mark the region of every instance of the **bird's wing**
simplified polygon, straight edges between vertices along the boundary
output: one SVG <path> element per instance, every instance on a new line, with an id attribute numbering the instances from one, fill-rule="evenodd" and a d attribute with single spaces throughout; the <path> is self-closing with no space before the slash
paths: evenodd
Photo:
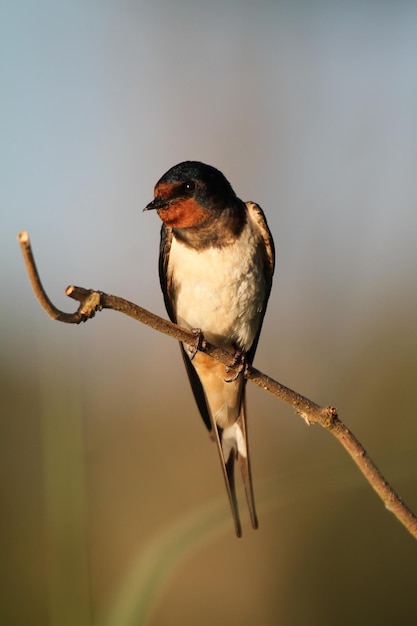
<path id="1" fill-rule="evenodd" d="M 245 202 L 249 215 L 257 227 L 262 238 L 263 245 L 264 271 L 266 283 L 266 288 L 261 317 L 257 334 L 251 347 L 248 351 L 246 356 L 249 364 L 252 364 L 257 347 L 260 335 L 268 301 L 272 285 L 272 280 L 275 267 L 275 249 L 272 236 L 266 221 L 265 215 L 260 206 L 253 202 Z"/>
<path id="2" fill-rule="evenodd" d="M 172 229 L 168 228 L 163 224 L 161 230 L 159 261 L 159 273 L 160 283 L 164 299 L 165 306 L 169 317 L 172 322 L 176 323 L 176 317 L 174 309 L 174 300 L 173 287 L 171 277 L 168 277 L 168 266 L 171 247 L 173 234 L 172 233 Z"/>

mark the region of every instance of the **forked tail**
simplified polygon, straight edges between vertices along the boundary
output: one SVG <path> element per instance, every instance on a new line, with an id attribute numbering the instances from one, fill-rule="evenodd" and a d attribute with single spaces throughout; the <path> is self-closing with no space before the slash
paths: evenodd
<path id="1" fill-rule="evenodd" d="M 233 517 L 236 535 L 240 538 L 242 532 L 236 495 L 234 470 L 235 460 L 237 458 L 241 473 L 252 525 L 254 529 L 258 528 L 258 523 L 255 506 L 250 464 L 245 408 L 245 402 L 243 401 L 239 417 L 233 425 L 222 430 L 213 424 L 214 436 L 218 449 L 227 492 Z"/>

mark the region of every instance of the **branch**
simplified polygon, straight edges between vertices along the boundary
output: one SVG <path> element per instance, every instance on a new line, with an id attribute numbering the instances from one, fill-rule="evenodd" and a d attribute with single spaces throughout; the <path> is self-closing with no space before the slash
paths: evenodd
<path id="1" fill-rule="evenodd" d="M 67 287 L 66 295 L 80 303 L 77 311 L 73 313 L 62 312 L 51 303 L 41 283 L 32 252 L 28 233 L 24 231 L 19 233 L 18 238 L 26 267 L 33 290 L 41 306 L 52 319 L 68 323 L 77 323 L 84 322 L 93 317 L 98 310 L 111 309 L 121 312 L 138 321 L 181 342 L 192 346 L 224 364 L 229 371 L 238 371 L 238 366 L 233 366 L 233 354 L 196 337 L 194 333 L 178 326 L 122 298 L 96 291 L 74 286 Z M 417 518 L 391 487 L 359 441 L 339 418 L 334 407 L 322 407 L 264 374 L 249 364 L 243 373 L 246 378 L 294 408 L 299 415 L 309 424 L 318 424 L 330 432 L 346 450 L 367 480 L 387 507 L 417 540 Z"/>

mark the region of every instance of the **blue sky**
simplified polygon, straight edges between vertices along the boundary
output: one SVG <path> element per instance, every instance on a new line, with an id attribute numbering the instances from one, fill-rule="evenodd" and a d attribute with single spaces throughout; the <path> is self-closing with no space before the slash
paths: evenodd
<path id="1" fill-rule="evenodd" d="M 278 282 L 271 296 L 300 306 L 303 290 L 315 283 L 324 284 L 345 300 L 370 298 L 383 286 L 409 293 L 417 265 L 417 69 L 417 8 L 415 3 L 201 2 L 35 2 L 25 1 L 3 4 L 1 21 L 2 131 L 1 235 L 2 276 L 8 290 L 22 294 L 23 272 L 14 236 L 21 229 L 29 230 L 46 283 L 64 305 L 63 288 L 68 281 L 92 285 L 137 299 L 147 293 L 148 305 L 162 309 L 156 269 L 159 224 L 155 215 L 143 215 L 140 210 L 150 200 L 155 181 L 172 165 L 184 159 L 200 159 L 222 169 L 241 198 L 258 201 L 266 212 L 278 247 Z"/>

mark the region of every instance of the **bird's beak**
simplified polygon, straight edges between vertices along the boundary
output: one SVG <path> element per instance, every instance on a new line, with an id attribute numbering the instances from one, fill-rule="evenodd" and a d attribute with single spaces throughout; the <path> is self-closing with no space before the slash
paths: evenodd
<path id="1" fill-rule="evenodd" d="M 159 196 L 156 196 L 153 201 L 150 202 L 143 210 L 143 211 L 154 210 L 162 210 L 166 208 L 167 208 L 167 204 L 166 200 Z"/>

